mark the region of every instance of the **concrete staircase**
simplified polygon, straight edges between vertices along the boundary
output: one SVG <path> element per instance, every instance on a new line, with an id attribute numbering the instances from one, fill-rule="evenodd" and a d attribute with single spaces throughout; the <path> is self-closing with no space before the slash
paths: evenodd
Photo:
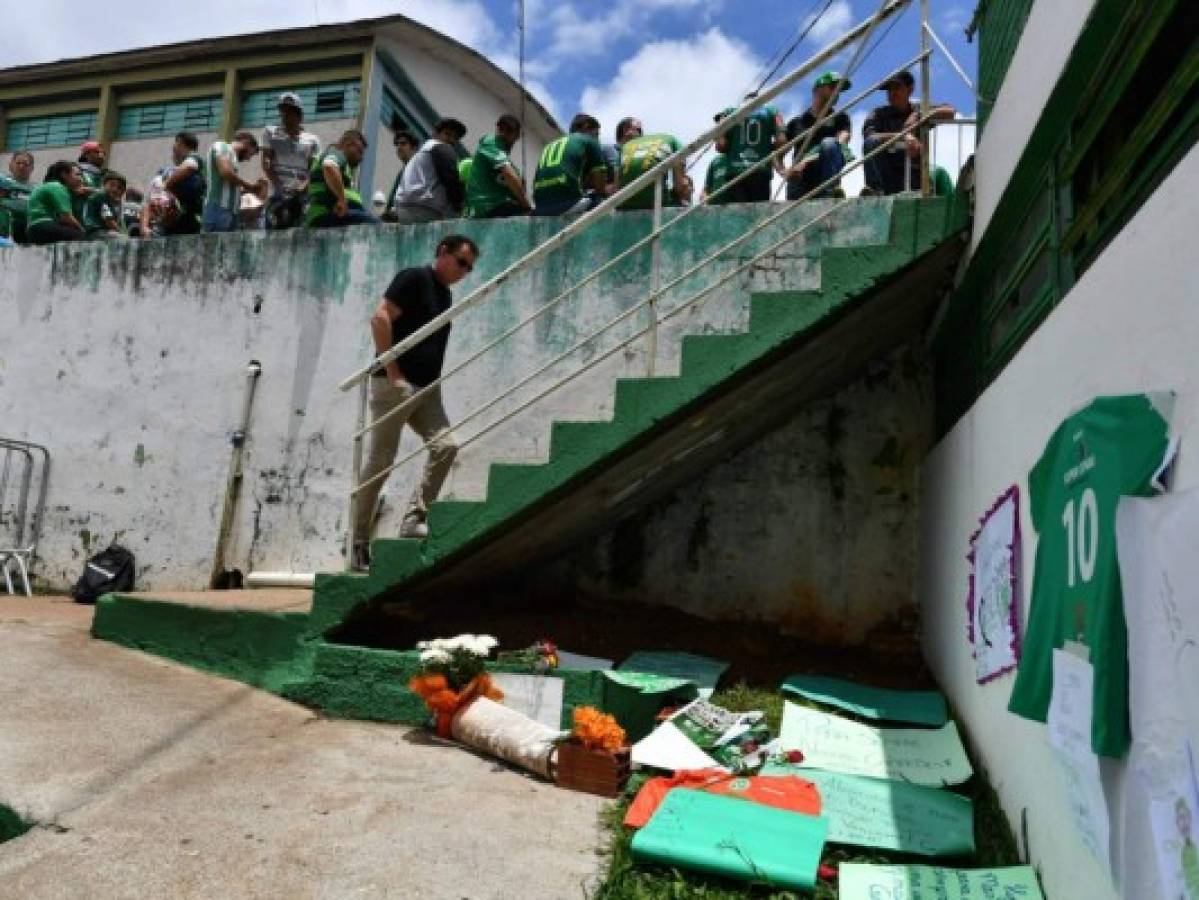
<path id="1" fill-rule="evenodd" d="M 650 378 L 616 378 L 610 418 L 598 421 L 552 421 L 548 457 L 536 463 L 491 463 L 481 499 L 439 501 L 430 508 L 428 540 L 376 540 L 369 574 L 318 574 L 310 608 L 256 606 L 254 590 L 214 605 L 201 598 L 106 596 L 98 602 L 92 634 L 249 683 L 338 715 L 416 723 L 426 714 L 403 685 L 419 664 L 414 652 L 378 650 L 332 643 L 326 638 L 355 612 L 373 604 L 445 599 L 450 592 L 488 583 L 586 539 L 673 490 L 792 417 L 798 409 L 850 382 L 870 362 L 923 332 L 963 247 L 964 217 L 950 198 L 896 198 L 891 207 L 889 235 L 884 243 L 818 246 L 819 288 L 751 292 L 745 329 L 735 333 L 681 335 L 677 372 Z M 585 673 L 563 673 L 574 701 L 603 704 L 599 686 Z"/>
<path id="2" fill-rule="evenodd" d="M 889 240 L 882 245 L 821 247 L 819 290 L 754 292 L 747 327 L 739 333 L 684 335 L 677 375 L 617 379 L 611 420 L 553 422 L 546 462 L 491 464 L 482 500 L 440 500 L 430 507 L 426 541 L 385 539 L 374 541 L 369 575 L 318 575 L 310 624 L 313 635 L 327 632 L 361 604 L 373 601 L 415 601 L 493 579 L 566 548 L 653 501 L 786 420 L 799 407 L 847 382 L 868 361 L 911 338 L 925 323 L 962 245 L 951 237 L 955 220 L 949 199 L 897 199 L 893 208 Z"/>

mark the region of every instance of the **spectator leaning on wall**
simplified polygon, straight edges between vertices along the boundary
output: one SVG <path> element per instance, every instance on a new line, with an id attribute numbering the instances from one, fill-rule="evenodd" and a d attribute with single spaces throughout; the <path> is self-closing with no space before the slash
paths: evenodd
<path id="1" fill-rule="evenodd" d="M 631 137 L 622 144 L 620 184 L 623 188 L 680 150 L 683 146 L 674 135 L 662 133 Z M 691 179 L 687 176 L 685 160 L 679 159 L 670 168 L 670 190 L 667 194 L 665 180 L 663 202 L 667 205 L 681 205 L 690 202 L 692 191 Z M 620 209 L 652 209 L 654 204 L 654 189 L 651 183 L 622 203 Z"/>
<path id="2" fill-rule="evenodd" d="M 106 154 L 101 144 L 96 141 L 87 141 L 81 145 L 78 160 L 78 164 L 86 194 L 102 191 L 102 176 L 104 169 Z"/>
<path id="3" fill-rule="evenodd" d="M 353 186 L 355 172 L 364 155 L 367 143 L 361 131 L 351 129 L 344 132 L 338 141 L 322 153 L 313 163 L 310 174 L 306 223 L 309 227 L 343 227 L 354 224 L 373 223 L 379 221 L 364 209 L 360 194 Z"/>
<path id="4" fill-rule="evenodd" d="M 83 229 L 73 212 L 72 203 L 73 197 L 80 195 L 84 189 L 78 164 L 67 161 L 57 161 L 48 168 L 45 181 L 33 190 L 29 198 L 28 209 L 28 237 L 32 244 L 43 244 L 80 240 L 84 235 Z"/>
<path id="5" fill-rule="evenodd" d="M 532 210 L 520 173 L 508 155 L 521 133 L 520 121 L 510 114 L 503 114 L 497 121 L 494 135 L 487 135 L 482 138 L 474 155 L 469 181 L 466 187 L 467 216 L 477 218 L 497 218 L 529 214 Z"/>
<path id="6" fill-rule="evenodd" d="M 242 191 L 258 195 L 260 200 L 265 198 L 268 185 L 266 177 L 252 184 L 239 176 L 238 163 L 248 161 L 259 151 L 257 140 L 250 131 L 238 131 L 232 142 L 215 141 L 209 150 L 206 174 L 207 188 L 203 214 L 203 229 L 205 233 L 233 231 L 237 229 Z"/>
<path id="7" fill-rule="evenodd" d="M 446 119 L 437 123 L 431 138 L 427 140 L 406 164 L 395 195 L 395 221 L 402 223 L 427 222 L 459 217 L 462 213 L 465 197 L 465 190 L 459 175 L 457 153 L 454 146 L 466 135 L 466 125 L 455 119 Z"/>
<path id="8" fill-rule="evenodd" d="M 126 180 L 121 174 L 107 169 L 102 176 L 102 190 L 90 194 L 84 203 L 81 223 L 88 239 L 107 238 L 119 238 L 125 236 L 122 226 L 124 196 L 126 188 Z"/>
<path id="9" fill-rule="evenodd" d="M 430 388 L 413 403 L 416 394 L 440 378 L 450 331 L 448 324 L 375 373 L 370 378 L 370 402 L 372 422 L 391 416 L 371 431 L 369 455 L 360 482 L 363 486 L 356 499 L 352 566 L 361 569 L 369 567 L 369 543 L 383 481 L 382 473 L 394 462 L 405 421 L 425 442 L 428 455 L 422 476 L 411 497 L 401 527 L 400 537 L 425 538 L 427 506 L 437 497 L 457 453 L 458 446 L 442 402 L 440 386 Z M 480 252 L 472 239 L 457 234 L 444 237 L 437 247 L 433 265 L 403 270 L 395 276 L 369 322 L 376 354 L 382 354 L 422 328 L 452 306 L 451 287 L 472 271 Z M 389 415 L 405 404 L 404 410 Z"/>
<path id="10" fill-rule="evenodd" d="M 34 166 L 34 158 L 30 152 L 20 149 L 11 156 L 8 174 L 0 174 L 0 237 L 9 237 L 21 244 L 26 241 L 27 209 L 28 199 L 35 186 L 30 180 Z"/>
<path id="11" fill-rule="evenodd" d="M 266 217 L 267 228 L 276 230 L 289 228 L 302 223 L 312 161 L 321 153 L 319 137 L 302 129 L 303 109 L 299 96 L 292 92 L 284 92 L 278 99 L 277 107 L 281 124 L 265 126 L 262 138 L 262 168 L 271 186 L 271 197 L 267 204 Z"/>
<path id="12" fill-rule="evenodd" d="M 912 101 L 914 79 L 910 72 L 902 71 L 885 82 L 881 89 L 887 92 L 888 104 L 876 108 L 869 113 L 863 125 L 863 151 L 867 154 L 921 119 L 919 106 Z M 888 149 L 864 162 L 864 174 L 866 185 L 863 194 L 893 194 L 903 192 L 905 185 L 905 165 L 910 171 L 910 186 L 913 191 L 921 188 L 921 168 L 918 162 L 925 149 L 916 133 L 910 133 L 891 144 Z M 956 115 L 955 108 L 946 104 L 934 104 L 929 107 L 933 120 L 952 120 Z"/>
<path id="13" fill-rule="evenodd" d="M 601 202 L 608 189 L 607 170 L 598 136 L 602 127 L 596 118 L 581 112 L 572 119 L 569 134 L 546 145 L 540 157 L 534 180 L 534 195 L 537 216 L 551 216 L 585 212 Z"/>
<path id="14" fill-rule="evenodd" d="M 401 129 L 394 133 L 393 143 L 400 166 L 389 190 L 385 195 L 384 209 L 381 217 L 384 222 L 396 222 L 395 210 L 401 181 L 407 165 L 417 151 L 419 142 L 411 132 Z"/>
<path id="15" fill-rule="evenodd" d="M 200 233 L 201 218 L 206 190 L 205 185 L 205 165 L 198 152 L 199 144 L 195 135 L 189 132 L 180 132 L 175 137 L 172 149 L 173 166 L 165 177 L 163 188 L 177 199 L 179 210 L 178 215 L 162 218 L 162 233 L 169 236 Z"/>
<path id="16" fill-rule="evenodd" d="M 838 175 L 852 158 L 849 142 L 852 130 L 849 117 L 844 111 L 835 111 L 834 104 L 839 92 L 849 88 L 851 83 L 836 72 L 827 70 L 813 82 L 811 107 L 788 123 L 786 137 L 789 141 L 810 130 L 815 129 L 794 147 L 791 166 L 787 170 L 787 200 L 796 200 Z M 841 193 L 839 180 L 822 190 L 818 196 L 829 197 Z M 807 150 L 801 158 L 800 150 L 806 144 Z"/>

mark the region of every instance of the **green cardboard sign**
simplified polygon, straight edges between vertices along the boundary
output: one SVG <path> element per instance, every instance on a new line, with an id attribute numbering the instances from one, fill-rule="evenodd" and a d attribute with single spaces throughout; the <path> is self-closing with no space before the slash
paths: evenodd
<path id="1" fill-rule="evenodd" d="M 974 853 L 973 805 L 969 799 L 945 790 L 887 780 L 800 768 L 786 764 L 769 763 L 762 770 L 762 775 L 796 775 L 813 783 L 821 794 L 821 813 L 828 821 L 828 842 L 852 846 L 887 849 L 927 856 L 943 856 Z"/>
<path id="2" fill-rule="evenodd" d="M 902 722 L 939 727 L 945 724 L 948 719 L 947 705 L 943 695 L 935 691 L 904 691 L 872 687 L 834 678 L 796 675 L 786 678 L 781 687 L 782 691 L 845 710 L 865 718 L 883 721 Z"/>
<path id="3" fill-rule="evenodd" d="M 1034 871 L 1029 865 L 994 869 L 960 870 L 918 866 L 843 864 L 839 867 L 839 900 L 1044 900 Z"/>
<path id="4" fill-rule="evenodd" d="M 618 670 L 628 672 L 651 673 L 662 676 L 681 679 L 694 683 L 699 690 L 700 696 L 706 699 L 710 698 L 721 675 L 729 668 L 729 663 L 725 661 L 688 653 L 671 651 L 637 651 L 621 663 Z"/>
<path id="5" fill-rule="evenodd" d="M 632 841 L 632 855 L 638 860 L 800 891 L 812 891 L 825 839 L 826 822 L 823 817 L 809 816 L 738 799 L 682 788 L 672 789 L 646 826 L 637 832 Z"/>

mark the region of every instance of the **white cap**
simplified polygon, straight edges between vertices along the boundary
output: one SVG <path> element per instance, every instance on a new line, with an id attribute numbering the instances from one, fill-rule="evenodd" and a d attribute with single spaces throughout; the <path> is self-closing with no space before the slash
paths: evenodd
<path id="1" fill-rule="evenodd" d="M 373 197 L 373 205 L 386 205 L 387 200 L 385 194 L 381 191 L 376 191 Z"/>

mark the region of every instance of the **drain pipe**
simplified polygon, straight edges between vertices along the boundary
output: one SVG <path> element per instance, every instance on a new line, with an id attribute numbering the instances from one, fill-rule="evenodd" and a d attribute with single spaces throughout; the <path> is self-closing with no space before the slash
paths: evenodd
<path id="1" fill-rule="evenodd" d="M 211 589 L 241 588 L 242 575 L 239 570 L 226 571 L 224 567 L 225 556 L 244 473 L 243 464 L 244 449 L 249 427 L 252 407 L 257 382 L 262 370 L 261 364 L 256 360 L 251 360 L 245 371 L 246 383 L 240 425 L 231 437 L 232 452 L 210 581 Z"/>
<path id="2" fill-rule="evenodd" d="M 246 586 L 251 589 L 260 588 L 313 588 L 315 580 L 315 573 L 269 572 L 252 572 L 246 578 Z"/>

